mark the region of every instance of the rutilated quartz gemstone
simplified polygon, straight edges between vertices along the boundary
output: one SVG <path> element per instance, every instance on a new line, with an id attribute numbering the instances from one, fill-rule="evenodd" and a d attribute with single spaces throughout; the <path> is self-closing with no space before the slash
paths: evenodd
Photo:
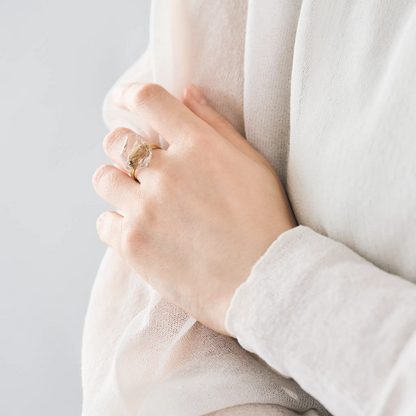
<path id="1" fill-rule="evenodd" d="M 134 134 L 130 134 L 125 137 L 123 146 L 121 151 L 120 156 L 125 166 L 128 171 L 139 169 L 147 167 L 151 159 L 152 155 L 152 151 L 151 149 L 140 135 Z"/>

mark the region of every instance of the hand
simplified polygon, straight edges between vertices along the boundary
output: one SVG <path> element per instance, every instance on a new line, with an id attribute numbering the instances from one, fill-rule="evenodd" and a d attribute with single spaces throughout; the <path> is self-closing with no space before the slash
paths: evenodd
<path id="1" fill-rule="evenodd" d="M 143 117 L 170 145 L 167 150 L 155 150 L 148 168 L 135 171 L 140 184 L 129 177 L 124 169 L 108 165 L 101 166 L 94 175 L 93 183 L 97 193 L 120 211 L 122 215 L 111 211 L 103 213 L 96 222 L 100 239 L 112 248 L 147 282 L 163 296 L 215 331 L 228 335 L 225 326 L 225 315 L 235 291 L 249 277 L 252 267 L 280 234 L 297 225 L 281 183 L 270 163 L 250 146 L 228 121 L 209 106 L 198 89 L 192 84 L 185 90 L 182 103 L 157 84 L 134 84 L 119 88 L 113 96 L 118 105 Z M 117 128 L 104 139 L 105 151 L 112 161 L 121 166 L 119 155 L 125 135 L 133 132 L 124 128 Z"/>

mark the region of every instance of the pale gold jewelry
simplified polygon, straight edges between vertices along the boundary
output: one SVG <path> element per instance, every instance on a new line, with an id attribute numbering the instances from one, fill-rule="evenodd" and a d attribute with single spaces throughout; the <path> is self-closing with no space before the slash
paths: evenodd
<path id="1" fill-rule="evenodd" d="M 125 137 L 122 149 L 120 153 L 120 156 L 123 162 L 131 177 L 136 180 L 135 175 L 136 169 L 140 169 L 145 168 L 148 166 L 152 156 L 152 150 L 161 149 L 158 145 L 149 145 L 145 142 L 144 138 L 139 135 L 135 134 L 130 134 Z"/>

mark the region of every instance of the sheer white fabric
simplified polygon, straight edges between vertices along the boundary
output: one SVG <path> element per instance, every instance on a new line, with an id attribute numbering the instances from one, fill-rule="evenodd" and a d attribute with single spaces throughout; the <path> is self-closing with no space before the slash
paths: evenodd
<path id="1" fill-rule="evenodd" d="M 282 1 L 155 0 L 152 8 L 150 47 L 141 59 L 117 82 L 158 82 L 179 98 L 189 81 L 199 86 L 213 107 L 226 116 L 257 150 L 270 160 L 287 188 L 297 219 L 302 226 L 282 235 L 255 266 L 247 282 L 239 287 L 227 315 L 227 327 L 249 354 L 233 339 L 216 334 L 158 295 L 125 265 L 115 253 L 108 249 L 97 276 L 86 319 L 83 348 L 84 415 L 238 415 L 327 414 L 324 408 L 303 390 L 308 391 L 335 415 L 414 415 L 412 391 L 416 388 L 415 354 L 416 302 L 416 203 L 415 76 L 416 4 L 415 0 L 379 1 L 286 0 Z M 110 128 L 124 126 L 145 134 L 154 143 L 167 144 L 138 117 L 117 108 L 107 99 L 105 105 L 105 121 Z M 302 387 L 278 374 L 275 369 L 297 380 Z"/>

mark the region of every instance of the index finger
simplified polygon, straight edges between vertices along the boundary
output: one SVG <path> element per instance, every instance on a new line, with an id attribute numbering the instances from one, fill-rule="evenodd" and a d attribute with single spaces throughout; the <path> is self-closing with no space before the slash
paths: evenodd
<path id="1" fill-rule="evenodd" d="M 213 129 L 197 116 L 187 107 L 180 101 L 158 84 L 149 84 L 133 83 L 123 86 L 118 86 L 113 91 L 113 98 L 115 103 L 119 106 L 137 114 L 144 118 L 151 126 L 156 131 L 172 145 L 178 141 L 191 140 L 195 139 L 197 132 L 199 137 L 201 133 L 208 132 L 212 133 Z"/>

